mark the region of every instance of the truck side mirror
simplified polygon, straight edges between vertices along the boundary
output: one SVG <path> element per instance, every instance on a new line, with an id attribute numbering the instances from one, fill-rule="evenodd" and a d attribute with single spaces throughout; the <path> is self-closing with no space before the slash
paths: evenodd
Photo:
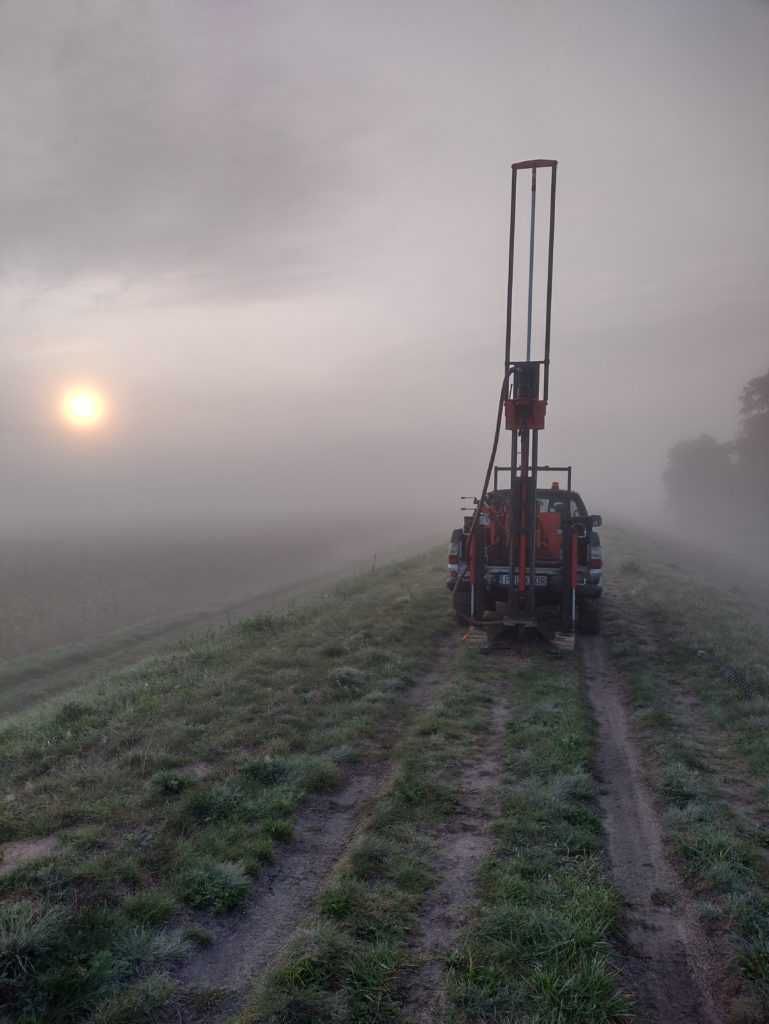
<path id="1" fill-rule="evenodd" d="M 591 515 L 590 520 L 591 525 L 593 528 L 602 527 L 602 515 Z"/>

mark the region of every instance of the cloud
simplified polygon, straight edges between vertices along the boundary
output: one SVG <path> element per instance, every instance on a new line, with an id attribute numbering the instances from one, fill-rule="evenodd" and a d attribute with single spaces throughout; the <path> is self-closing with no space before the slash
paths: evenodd
<path id="1" fill-rule="evenodd" d="M 356 70 L 314 76 L 313 60 L 297 61 L 292 25 L 267 5 L 142 3 L 80 4 L 10 3 L 0 11 L 0 175 L 0 268 L 5 275 L 26 273 L 57 282 L 87 274 L 118 275 L 127 281 L 154 279 L 157 287 L 222 292 L 247 288 L 259 293 L 291 290 L 323 273 L 324 234 L 345 217 L 355 185 L 356 150 L 366 141 L 365 87 Z"/>
<path id="2" fill-rule="evenodd" d="M 0 0 L 0 353 L 6 397 L 0 413 L 0 467 L 7 491 L 4 519 L 97 517 L 259 515 L 276 506 L 333 516 L 340 503 L 365 515 L 397 505 L 404 515 L 453 521 L 457 494 L 473 492 L 487 457 L 502 358 L 510 160 L 542 154 L 560 159 L 553 322 L 552 406 L 545 447 L 551 462 L 574 461 L 587 491 L 602 501 L 657 488 L 667 445 L 691 432 L 732 432 L 736 397 L 745 380 L 765 370 L 768 132 L 756 112 L 769 84 L 767 9 L 694 0 L 676 6 L 602 0 L 585 9 L 563 0 L 547 5 L 345 0 L 323 5 L 305 0 Z M 103 385 L 115 404 L 109 430 L 89 440 L 62 434 L 54 413 L 60 392 L 74 377 Z M 525 296 L 517 292 L 514 352 L 523 351 Z M 542 294 L 536 293 L 535 354 L 542 351 Z"/>

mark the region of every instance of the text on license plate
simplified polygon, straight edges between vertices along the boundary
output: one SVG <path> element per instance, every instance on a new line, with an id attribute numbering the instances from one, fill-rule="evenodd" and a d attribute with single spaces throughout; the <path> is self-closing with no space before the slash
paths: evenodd
<path id="1" fill-rule="evenodd" d="M 535 577 L 535 586 L 540 587 L 547 587 L 547 576 L 537 574 Z M 501 574 L 497 576 L 497 582 L 501 585 L 508 585 L 510 581 L 510 573 L 505 574 Z M 519 574 L 514 574 L 513 581 L 514 586 L 518 586 L 519 582 Z M 530 585 L 530 576 L 526 575 L 526 585 Z"/>

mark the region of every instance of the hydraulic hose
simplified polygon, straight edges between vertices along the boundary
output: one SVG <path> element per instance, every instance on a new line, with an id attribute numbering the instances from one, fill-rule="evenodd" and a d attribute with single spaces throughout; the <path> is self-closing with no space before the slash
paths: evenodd
<path id="1" fill-rule="evenodd" d="M 481 512 L 481 508 L 485 501 L 495 461 L 498 446 L 505 401 L 507 397 L 508 381 L 513 369 L 508 368 L 505 372 L 500 393 L 494 437 L 490 456 L 481 493 L 468 534 L 469 538 L 473 536 Z M 457 588 L 464 578 L 467 571 L 467 561 L 465 566 L 458 574 L 454 587 L 454 592 L 457 593 Z"/>

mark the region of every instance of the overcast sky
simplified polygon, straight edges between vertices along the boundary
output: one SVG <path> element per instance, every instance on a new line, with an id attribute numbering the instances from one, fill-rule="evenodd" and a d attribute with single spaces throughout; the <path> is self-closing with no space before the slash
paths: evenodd
<path id="1" fill-rule="evenodd" d="M 725 439 L 734 433 L 741 385 L 769 368 L 769 9 L 766 0 L 598 0 L 594 2 L 348 3 L 0 0 L 0 460 L 5 524 L 248 521 L 383 515 L 451 527 L 461 494 L 478 492 L 490 446 L 503 354 L 510 162 L 538 156 L 559 159 L 550 413 L 543 458 L 575 464 L 577 484 L 595 511 L 644 506 L 661 498 L 659 478 L 670 443 L 704 431 Z M 110 399 L 108 423 L 91 432 L 68 432 L 57 413 L 61 392 L 77 382 L 99 387 Z"/>

